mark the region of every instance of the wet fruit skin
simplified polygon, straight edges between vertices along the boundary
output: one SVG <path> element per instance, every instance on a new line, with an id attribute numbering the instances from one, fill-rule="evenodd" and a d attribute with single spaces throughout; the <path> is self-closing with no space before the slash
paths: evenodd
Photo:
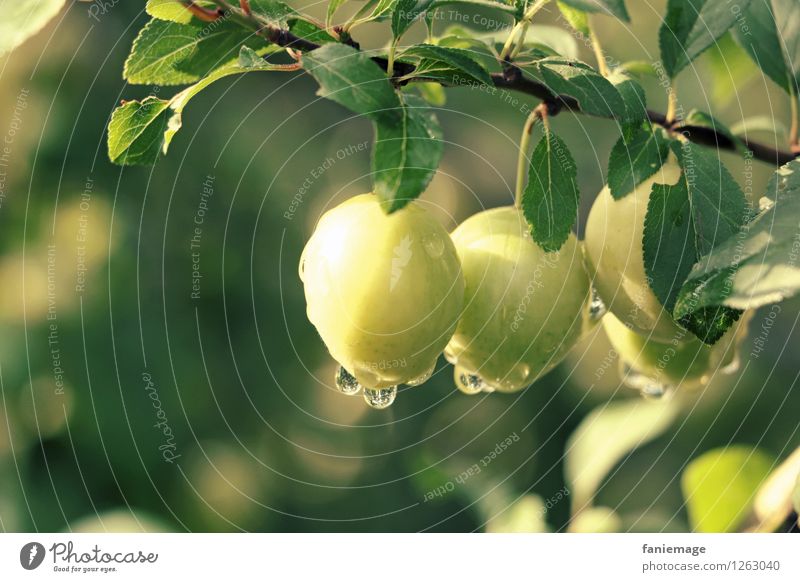
<path id="1" fill-rule="evenodd" d="M 464 310 L 455 333 L 445 352 L 447 358 L 461 370 L 478 375 L 493 389 L 504 392 L 512 392 L 520 390 L 557 365 L 581 336 L 586 325 L 590 296 L 589 280 L 582 264 L 582 254 L 578 240 L 572 234 L 557 253 L 546 253 L 530 238 L 529 227 L 520 211 L 510 206 L 482 212 L 473 216 L 460 225 L 451 235 L 460 256 L 466 284 Z"/>
<path id="2" fill-rule="evenodd" d="M 662 341 L 670 341 L 679 328 L 664 309 L 648 284 L 644 266 L 643 249 L 644 222 L 651 190 L 654 183 L 673 184 L 679 179 L 681 171 L 675 159 L 671 156 L 655 175 L 642 183 L 632 192 L 619 200 L 614 200 L 607 185 L 599 194 L 592 207 L 588 217 L 585 232 L 585 247 L 588 267 L 593 284 L 609 310 L 619 319 L 637 332 Z"/>
<path id="3" fill-rule="evenodd" d="M 304 250 L 300 264 L 300 276 L 304 284 L 308 318 L 314 324 L 332 356 L 366 388 L 383 388 L 418 379 L 430 371 L 453 333 L 463 304 L 464 282 L 458 257 L 452 242 L 446 231 L 420 202 L 413 202 L 390 215 L 384 214 L 375 195 L 363 193 L 324 213 Z"/>
<path id="4" fill-rule="evenodd" d="M 706 345 L 687 331 L 679 330 L 668 342 L 654 340 L 633 331 L 611 313 L 607 313 L 602 320 L 603 327 L 614 349 L 622 362 L 638 373 L 666 386 L 679 386 L 690 389 L 705 385 L 715 373 L 736 365 L 737 355 L 737 344 L 746 333 L 748 316 L 741 320 L 730 329 L 712 346 Z"/>

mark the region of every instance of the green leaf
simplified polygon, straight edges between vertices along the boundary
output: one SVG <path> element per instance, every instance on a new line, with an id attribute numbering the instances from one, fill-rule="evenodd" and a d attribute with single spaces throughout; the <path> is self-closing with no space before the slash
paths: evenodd
<path id="1" fill-rule="evenodd" d="M 280 69 L 280 65 L 273 65 L 267 62 L 253 50 L 243 46 L 238 63 L 226 65 L 214 71 L 199 82 L 178 93 L 169 100 L 163 100 L 150 96 L 141 101 L 128 101 L 113 112 L 108 131 L 108 150 L 110 161 L 120 165 L 142 165 L 155 163 L 160 151 L 166 154 L 173 137 L 182 126 L 182 112 L 188 102 L 196 95 L 215 81 L 227 76 L 254 71 L 264 71 Z"/>
<path id="2" fill-rule="evenodd" d="M 363 52 L 342 44 L 328 44 L 303 56 L 303 65 L 320 85 L 318 95 L 332 100 L 354 112 L 388 124 L 397 123 L 404 118 L 399 99 L 384 71 Z"/>
<path id="3" fill-rule="evenodd" d="M 561 0 L 562 3 L 585 12 L 600 13 L 613 16 L 626 22 L 630 22 L 630 18 L 626 8 L 624 0 Z"/>
<path id="4" fill-rule="evenodd" d="M 23 0 L 25 1 L 7 2 L 3 5 L 3 15 L 0 21 L 0 56 L 10 51 L 41 30 L 62 8 L 67 0 Z"/>
<path id="5" fill-rule="evenodd" d="M 579 511 L 588 506 L 602 483 L 611 470 L 632 451 L 662 435 L 676 418 L 680 409 L 678 399 L 668 399 L 657 401 L 646 401 L 639 399 L 630 399 L 601 405 L 584 418 L 566 443 L 565 478 L 571 494 L 573 509 Z"/>
<path id="6" fill-rule="evenodd" d="M 250 32 L 231 22 L 217 21 L 201 26 L 197 24 L 182 24 L 160 20 L 150 20 L 140 32 L 125 63 L 123 77 L 132 84 L 149 84 L 170 85 L 191 83 L 199 80 L 215 69 L 235 58 L 241 46 L 264 47 L 264 42 Z"/>
<path id="7" fill-rule="evenodd" d="M 150 96 L 141 101 L 130 101 L 125 103 L 113 112 L 108 129 L 108 150 L 110 161 L 122 165 L 137 165 L 153 163 L 157 157 L 163 142 L 163 134 L 167 127 L 169 102 Z"/>
<path id="8" fill-rule="evenodd" d="M 384 209 L 389 213 L 396 211 L 420 195 L 430 182 L 437 169 L 443 152 L 442 133 L 436 117 L 421 100 L 409 96 L 399 111 L 401 115 L 399 122 L 376 123 L 376 139 L 372 157 L 373 191 L 379 198 Z"/>
<path id="9" fill-rule="evenodd" d="M 664 67 L 670 78 L 674 78 L 697 57 L 724 35 L 734 24 L 741 13 L 732 9 L 730 0 L 668 0 L 667 13 L 659 32 L 659 41 Z M 739 0 L 737 4 L 741 9 L 745 9 L 751 0 Z"/>
<path id="10" fill-rule="evenodd" d="M 565 143 L 551 131 L 547 131 L 534 150 L 530 160 L 527 184 L 523 194 L 522 207 L 526 219 L 530 226 L 533 239 L 547 252 L 557 251 L 567 239 L 576 220 L 579 196 L 576 165 Z"/>
<path id="11" fill-rule="evenodd" d="M 616 88 L 624 103 L 624 113 L 620 118 L 620 122 L 624 125 L 638 125 L 647 119 L 646 96 L 645 92 L 640 84 L 620 69 L 615 69 L 609 74 L 608 79 Z"/>
<path id="12" fill-rule="evenodd" d="M 471 84 L 492 85 L 492 80 L 487 71 L 470 57 L 469 51 L 458 49 L 424 44 L 409 47 L 403 51 L 402 57 L 416 59 L 416 66 L 413 72 L 403 79 L 422 78 L 434 80 L 448 84 L 463 84 L 467 82 Z"/>
<path id="13" fill-rule="evenodd" d="M 675 185 L 655 184 L 649 199 L 644 228 L 644 264 L 652 290 L 668 311 L 673 311 L 681 286 L 699 259 L 727 239 L 735 235 L 746 220 L 747 208 L 745 196 L 718 156 L 689 141 L 674 149 L 684 172 Z M 712 343 L 719 337 L 706 337 L 704 331 L 688 328 L 705 342 Z M 691 319 L 683 324 L 696 327 L 699 321 Z"/>
<path id="14" fill-rule="evenodd" d="M 148 0 L 145 9 L 146 13 L 154 18 L 182 24 L 188 24 L 192 22 L 194 18 L 192 14 L 182 3 L 177 0 Z M 205 8 L 216 8 L 216 4 L 209 0 L 201 0 L 194 3 Z"/>
<path id="15" fill-rule="evenodd" d="M 557 5 L 562 15 L 569 25 L 576 31 L 586 37 L 590 36 L 589 20 L 586 12 L 569 5 L 562 0 L 558 0 Z"/>
<path id="16" fill-rule="evenodd" d="M 743 227 L 737 236 L 723 243 L 707 254 L 695 265 L 680 292 L 674 314 L 681 317 L 697 308 L 723 306 L 739 309 L 751 309 L 783 300 L 796 294 L 800 289 L 800 189 L 800 160 L 795 160 L 779 169 L 770 183 L 767 190 L 773 201 L 772 205 Z"/>
<path id="17" fill-rule="evenodd" d="M 654 126 L 638 126 L 629 136 L 622 136 L 613 148 L 609 159 L 608 170 L 608 183 L 611 194 L 617 200 L 622 198 L 631 192 L 639 185 L 658 171 L 666 160 L 669 153 L 669 141 L 661 128 Z"/>
<path id="18" fill-rule="evenodd" d="M 735 39 L 750 55 L 763 72 L 787 92 L 791 91 L 791 86 L 800 84 L 800 4 L 795 0 L 752 0 L 744 12 L 746 27 L 737 28 L 734 32 Z"/>
<path id="19" fill-rule="evenodd" d="M 725 448 L 712 450 L 695 459 L 688 466 L 681 477 L 681 485 L 692 528 L 695 532 L 712 533 L 726 533 L 736 531 L 750 511 L 756 491 L 771 471 L 774 461 L 772 457 L 761 450 L 745 446 L 733 446 Z"/>
<path id="20" fill-rule="evenodd" d="M 295 10 L 280 0 L 249 0 L 251 12 L 265 22 L 277 28 L 286 29 L 290 18 L 298 14 Z"/>
<path id="21" fill-rule="evenodd" d="M 289 31 L 300 39 L 319 44 L 324 44 L 338 42 L 333 37 L 324 30 L 313 24 L 301 19 L 289 19 Z"/>
<path id="22" fill-rule="evenodd" d="M 746 145 L 724 124 L 709 114 L 693 108 L 684 118 L 682 124 L 686 126 L 701 127 L 717 133 L 729 139 L 740 153 L 745 153 L 747 149 Z"/>
<path id="23" fill-rule="evenodd" d="M 392 13 L 392 21 L 391 26 L 394 38 L 399 39 L 411 26 L 418 18 L 430 8 L 433 0 L 397 0 Z"/>
<path id="24" fill-rule="evenodd" d="M 625 104 L 619 92 L 611 82 L 585 63 L 557 57 L 548 57 L 536 63 L 536 67 L 540 74 L 544 83 L 553 93 L 571 96 L 577 100 L 582 110 L 591 115 L 613 118 L 625 109 Z"/>
<path id="25" fill-rule="evenodd" d="M 571 521 L 569 527 L 569 533 L 610 533 L 621 532 L 623 527 L 623 522 L 621 517 L 613 510 L 607 507 L 587 507 L 575 516 Z"/>

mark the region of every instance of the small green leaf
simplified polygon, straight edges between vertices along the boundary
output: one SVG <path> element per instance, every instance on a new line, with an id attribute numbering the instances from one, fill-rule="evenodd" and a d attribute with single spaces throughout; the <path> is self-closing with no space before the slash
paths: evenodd
<path id="1" fill-rule="evenodd" d="M 613 533 L 622 531 L 623 523 L 622 518 L 613 510 L 607 507 L 588 507 L 576 515 L 571 521 L 569 527 L 569 533 Z"/>
<path id="2" fill-rule="evenodd" d="M 140 165 L 153 163 L 157 158 L 163 142 L 163 134 L 167 127 L 169 102 L 150 96 L 141 101 L 130 101 L 117 108 L 112 115 L 108 130 L 108 150 L 110 161 L 122 165 Z"/>
<path id="3" fill-rule="evenodd" d="M 734 30 L 735 39 L 749 54 L 762 71 L 787 92 L 791 91 L 792 86 L 800 84 L 800 3 L 795 0 L 752 0 L 744 11 L 743 16 L 746 27 L 740 27 Z"/>
<path id="4" fill-rule="evenodd" d="M 110 161 L 120 165 L 142 165 L 155 163 L 160 151 L 166 154 L 173 137 L 182 126 L 182 112 L 188 102 L 196 95 L 215 81 L 227 76 L 253 71 L 264 71 L 280 69 L 280 65 L 273 65 L 267 62 L 253 50 L 246 47 L 242 47 L 238 63 L 226 65 L 214 71 L 197 83 L 178 93 L 169 100 L 158 99 L 152 96 L 140 101 L 128 101 L 113 112 L 108 131 L 108 150 Z"/>
<path id="5" fill-rule="evenodd" d="M 328 44 L 303 56 L 303 66 L 320 84 L 319 95 L 332 100 L 354 112 L 387 124 L 398 123 L 404 118 L 400 101 L 385 73 L 363 52 L 342 44 Z"/>
<path id="6" fill-rule="evenodd" d="M 289 31 L 297 37 L 304 40 L 318 44 L 326 44 L 338 41 L 324 30 L 313 24 L 301 19 L 289 19 Z"/>
<path id="7" fill-rule="evenodd" d="M 283 29 L 287 28 L 289 19 L 297 14 L 295 10 L 280 0 L 249 0 L 251 12 L 265 22 L 272 26 Z"/>
<path id="8" fill-rule="evenodd" d="M 3 15 L 0 21 L 0 56 L 8 52 L 41 30 L 62 8 L 67 0 L 22 0 L 14 2 L 6 2 L 3 6 Z"/>
<path id="9" fill-rule="evenodd" d="M 522 207 L 526 219 L 530 226 L 534 241 L 546 251 L 550 252 L 557 251 L 567 239 L 576 220 L 579 196 L 576 165 L 565 143 L 551 131 L 548 131 L 534 150 L 530 160 L 527 184 L 523 194 Z"/>
<path id="10" fill-rule="evenodd" d="M 693 531 L 707 533 L 726 533 L 736 531 L 750 511 L 757 490 L 769 474 L 774 464 L 774 459 L 763 451 L 745 446 L 733 446 L 725 448 L 712 450 L 695 459 L 688 466 L 681 477 L 681 485 Z"/>
<path id="11" fill-rule="evenodd" d="M 733 26 L 741 12 L 732 10 L 730 0 L 668 0 L 667 13 L 659 32 L 659 40 L 662 61 L 669 78 L 675 78 L 681 71 L 719 39 Z M 744 10 L 751 0 L 739 0 L 737 6 Z"/>
<path id="12" fill-rule="evenodd" d="M 590 35 L 589 21 L 587 13 L 572 6 L 571 6 L 562 0 L 558 0 L 557 5 L 562 15 L 569 25 L 576 31 L 586 37 Z"/>
<path id="13" fill-rule="evenodd" d="M 637 60 L 633 60 L 621 64 L 619 68 L 631 75 L 639 77 L 657 77 L 657 72 L 653 64 L 649 61 Z"/>
<path id="14" fill-rule="evenodd" d="M 402 57 L 416 59 L 416 65 L 414 71 L 403 79 L 420 78 L 435 80 L 443 83 L 459 85 L 467 82 L 473 84 L 492 85 L 492 79 L 486 70 L 472 59 L 468 51 L 459 49 L 424 44 L 410 47 L 402 52 Z"/>
<path id="15" fill-rule="evenodd" d="M 633 130 L 630 135 L 621 137 L 613 148 L 609 159 L 608 170 L 608 183 L 612 196 L 616 199 L 620 199 L 630 193 L 639 185 L 658 171 L 666 160 L 669 153 L 669 141 L 661 128 L 649 125 L 640 126 Z"/>
<path id="16" fill-rule="evenodd" d="M 612 16 L 629 23 L 630 18 L 626 8 L 624 0 L 561 0 L 562 3 L 585 12 L 600 13 Z"/>
<path id="17" fill-rule="evenodd" d="M 235 59 L 241 46 L 263 47 L 265 42 L 243 28 L 231 22 L 217 21 L 202 26 L 195 24 L 182 24 L 160 20 L 150 20 L 140 32 L 125 63 L 123 76 L 131 84 L 149 84 L 170 85 L 191 83 L 199 80 L 220 66 Z"/>
<path id="18" fill-rule="evenodd" d="M 683 125 L 688 126 L 701 127 L 717 133 L 729 139 L 740 153 L 745 153 L 747 149 L 746 145 L 724 124 L 709 114 L 693 108 L 683 119 Z"/>
<path id="19" fill-rule="evenodd" d="M 379 198 L 384 209 L 389 213 L 398 210 L 420 195 L 429 184 L 438 167 L 443 152 L 442 133 L 436 117 L 421 100 L 409 96 L 400 111 L 401 117 L 400 122 L 376 123 L 376 139 L 372 157 L 373 191 Z"/>
<path id="20" fill-rule="evenodd" d="M 154 18 L 182 24 L 190 24 L 194 18 L 191 12 L 187 10 L 186 6 L 177 0 L 148 0 L 145 9 L 146 13 Z M 217 5 L 211 0 L 200 0 L 194 3 L 205 8 L 216 8 Z"/>
<path id="21" fill-rule="evenodd" d="M 672 312 L 682 285 L 699 259 L 739 231 L 748 216 L 745 196 L 718 156 L 689 141 L 673 148 L 679 158 L 683 173 L 675 185 L 655 184 L 649 199 L 644 228 L 644 263 L 652 291 L 668 311 Z M 722 334 L 717 321 L 709 325 L 714 331 L 700 329 L 702 320 L 688 318 L 683 324 L 705 342 L 714 343 Z M 731 315 L 720 311 L 719 317 Z M 715 312 L 701 313 L 705 317 Z"/>
<path id="22" fill-rule="evenodd" d="M 557 57 L 548 57 L 536 63 L 536 67 L 540 73 L 545 84 L 553 93 L 568 95 L 576 99 L 583 111 L 591 115 L 613 118 L 625 110 L 625 104 L 619 92 L 611 82 L 585 63 Z"/>
<path id="23" fill-rule="evenodd" d="M 433 0 L 397 0 L 392 13 L 392 21 L 391 26 L 394 38 L 399 39 L 411 26 L 416 20 L 430 8 Z"/>
<path id="24" fill-rule="evenodd" d="M 735 237 L 721 244 L 697 262 L 681 290 L 676 304 L 675 315 L 680 318 L 698 308 L 722 306 L 738 309 L 750 309 L 777 302 L 797 294 L 800 289 L 800 234 L 800 160 L 795 160 L 779 169 L 768 186 L 768 194 L 773 200 L 772 205 L 743 227 Z"/>
<path id="25" fill-rule="evenodd" d="M 599 406 L 584 418 L 566 443 L 565 478 L 570 491 L 574 510 L 580 511 L 590 504 L 598 489 L 610 471 L 632 451 L 663 434 L 676 418 L 680 409 L 678 400 L 644 401 L 640 399 L 630 399 Z"/>

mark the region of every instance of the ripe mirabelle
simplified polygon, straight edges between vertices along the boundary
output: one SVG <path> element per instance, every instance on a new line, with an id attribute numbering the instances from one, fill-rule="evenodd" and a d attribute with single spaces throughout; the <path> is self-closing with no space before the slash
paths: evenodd
<path id="1" fill-rule="evenodd" d="M 580 244 L 572 234 L 558 252 L 547 253 L 532 240 L 526 219 L 517 208 L 505 207 L 485 211 L 471 217 L 454 230 L 452 237 L 460 257 L 466 283 L 464 310 L 455 333 L 445 351 L 446 356 L 456 367 L 456 384 L 462 391 L 473 394 L 482 390 L 513 392 L 523 389 L 558 364 L 581 336 L 589 317 L 591 291 L 588 277 L 584 270 Z"/>
<path id="2" fill-rule="evenodd" d="M 394 398 L 396 384 L 421 384 L 431 375 L 437 359 L 453 333 L 463 305 L 464 281 L 455 248 L 446 231 L 418 201 L 388 215 L 383 211 L 376 196 L 363 193 L 324 213 L 304 250 L 300 264 L 300 276 L 304 284 L 308 318 L 314 324 L 332 356 L 342 367 L 336 381 L 344 392 L 356 392 L 363 385 L 367 402 L 378 408 L 386 407 Z"/>
<path id="3" fill-rule="evenodd" d="M 634 191 L 616 201 L 612 196 L 607 185 L 597 197 L 588 216 L 585 233 L 585 244 L 587 263 L 593 285 L 611 313 L 635 331 L 661 341 L 669 341 L 680 329 L 665 310 L 649 286 L 645 270 L 643 252 L 644 222 L 651 190 L 655 183 L 675 184 L 682 173 L 676 161 L 672 155 L 654 175 L 637 186 Z"/>

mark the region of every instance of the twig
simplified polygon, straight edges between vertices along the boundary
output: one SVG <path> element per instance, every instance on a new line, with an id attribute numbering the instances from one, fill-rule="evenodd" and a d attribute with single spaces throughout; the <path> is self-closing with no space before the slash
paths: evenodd
<path id="1" fill-rule="evenodd" d="M 574 113 L 590 115 L 582 110 L 578 101 L 571 96 L 554 94 L 543 84 L 527 77 L 517 67 L 511 67 L 502 73 L 492 73 L 491 77 L 495 87 L 523 93 L 537 98 L 544 102 L 549 116 L 555 116 L 564 109 Z M 723 151 L 737 151 L 737 144 L 723 133 L 706 127 L 685 125 L 679 120 L 670 121 L 664 114 L 647 110 L 647 115 L 650 121 L 671 131 L 678 132 L 694 143 L 717 148 Z M 272 43 L 304 52 L 309 52 L 320 47 L 320 45 L 298 37 L 289 31 L 263 24 L 254 15 L 246 16 L 240 12 L 236 12 L 238 17 Z M 745 138 L 741 140 L 752 153 L 755 159 L 775 165 L 782 165 L 791 161 L 800 154 L 777 149 L 755 141 Z M 413 67 L 403 62 L 395 62 L 393 82 L 413 72 Z M 386 71 L 389 64 L 386 58 L 373 56 L 372 60 Z M 227 11 L 232 9 L 225 0 L 214 0 Z M 353 42 L 351 46 L 359 46 Z"/>

